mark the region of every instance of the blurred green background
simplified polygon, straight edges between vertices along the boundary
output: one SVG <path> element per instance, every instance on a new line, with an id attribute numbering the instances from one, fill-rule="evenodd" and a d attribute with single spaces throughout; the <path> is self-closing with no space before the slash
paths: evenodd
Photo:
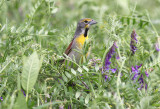
<path id="1" fill-rule="evenodd" d="M 147 9 L 147 12 L 148 10 L 152 20 L 157 20 L 157 22 L 160 15 L 159 10 L 160 1 L 158 0 L 151 1 L 147 0 L 103 0 L 99 1 L 95 0 L 82 0 L 78 1 L 74 0 L 42 0 L 40 5 L 42 5 L 41 7 L 36 10 L 40 12 L 38 13 L 34 16 L 34 19 L 32 23 L 36 26 L 40 28 L 39 26 L 43 26 L 47 25 L 48 21 L 50 21 L 49 24 L 52 28 L 56 28 L 57 26 L 63 28 L 64 28 L 68 25 L 72 24 L 78 20 L 85 17 L 91 17 L 95 19 L 95 18 L 100 20 L 100 19 L 104 14 L 106 15 L 115 13 L 122 16 L 125 15 L 132 15 L 133 12 L 136 11 L 140 14 L 145 14 Z M 16 26 L 20 25 L 26 19 L 31 16 L 29 15 L 33 10 L 33 8 L 37 2 L 37 0 L 1 0 L 1 9 L 0 13 L 1 15 L 1 19 L 0 17 L 1 23 L 6 21 L 7 19 L 9 23 L 13 24 Z"/>

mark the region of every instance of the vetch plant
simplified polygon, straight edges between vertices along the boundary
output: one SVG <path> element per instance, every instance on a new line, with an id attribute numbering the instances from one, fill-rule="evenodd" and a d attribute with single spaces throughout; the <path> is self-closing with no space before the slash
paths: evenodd
<path id="1" fill-rule="evenodd" d="M 130 48 L 132 52 L 132 54 L 136 54 L 135 53 L 137 49 L 136 45 L 138 41 L 137 39 L 137 35 L 134 29 L 131 34 L 131 37 Z"/>
<path id="2" fill-rule="evenodd" d="M 102 74 L 103 73 L 106 71 L 107 71 L 111 70 L 114 74 L 115 73 L 117 69 L 115 67 L 114 69 L 110 68 L 111 63 L 110 60 L 115 53 L 115 49 L 118 48 L 116 44 L 116 43 L 115 41 L 107 54 L 106 53 L 105 62 L 103 68 Z"/>
<path id="3" fill-rule="evenodd" d="M 103 75 L 105 72 L 109 72 L 110 69 L 112 73 L 115 73 L 117 70 L 117 68 L 112 68 L 110 67 L 111 63 L 111 60 L 110 60 L 115 53 L 115 49 L 118 48 L 116 44 L 116 41 L 115 41 L 107 54 L 106 54 L 104 66 L 100 69 L 102 72 Z M 104 76 L 105 80 L 105 81 L 110 80 L 109 76 L 105 74 Z"/>
<path id="4" fill-rule="evenodd" d="M 139 70 L 139 68 L 143 65 L 141 64 L 138 66 L 137 64 L 134 68 L 133 66 L 131 67 L 132 71 L 132 75 L 131 73 L 132 77 L 133 82 L 134 80 L 134 84 L 137 80 L 137 78 L 140 85 L 140 87 L 138 89 L 140 90 L 145 87 L 146 90 L 147 88 L 147 84 L 145 84 L 144 79 L 143 73 L 142 75 Z M 149 76 L 149 75 L 145 70 L 145 74 L 148 78 Z"/>

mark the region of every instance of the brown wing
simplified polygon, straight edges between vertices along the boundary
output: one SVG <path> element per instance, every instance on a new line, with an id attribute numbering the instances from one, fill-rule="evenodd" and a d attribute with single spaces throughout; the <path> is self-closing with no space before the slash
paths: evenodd
<path id="1" fill-rule="evenodd" d="M 72 48 L 71 48 L 73 43 L 73 39 L 72 41 L 69 45 L 65 51 L 66 56 L 67 55 L 71 52 Z"/>

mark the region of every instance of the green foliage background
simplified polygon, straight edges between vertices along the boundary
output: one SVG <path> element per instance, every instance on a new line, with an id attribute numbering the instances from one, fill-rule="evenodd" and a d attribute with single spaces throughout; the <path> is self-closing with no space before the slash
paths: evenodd
<path id="1" fill-rule="evenodd" d="M 160 73 L 159 69 L 160 55 L 154 48 L 160 33 L 159 29 L 160 27 L 160 0 L 89 0 L 9 0 L 1 0 L 0 3 L 0 87 L 0 97 L 3 97 L 3 101 L 0 99 L 0 108 L 5 109 L 10 109 L 14 108 L 18 109 L 27 108 L 45 109 L 58 108 L 67 108 L 71 106 L 73 109 L 78 108 L 84 109 L 85 108 L 106 108 L 129 109 L 160 108 Z M 92 27 L 89 32 L 89 36 L 91 40 L 92 51 L 90 59 L 101 59 L 101 61 L 97 62 L 95 67 L 92 67 L 88 59 L 78 66 L 77 70 L 72 69 L 68 71 L 57 64 L 57 60 L 61 59 L 66 48 L 70 42 L 74 34 L 77 22 L 82 18 L 91 18 L 97 21 L 97 25 Z M 118 67 L 118 73 L 106 73 L 110 77 L 110 81 L 104 81 L 104 77 L 99 69 L 103 66 L 104 57 L 113 43 L 113 41 L 117 41 L 118 48 L 116 50 L 116 54 L 119 54 L 121 60 L 116 60 L 114 55 L 111 61 L 112 62 L 111 67 Z M 26 69 L 30 68 L 34 70 L 41 68 L 39 72 L 38 78 L 33 76 L 36 82 L 31 91 L 24 90 L 27 96 L 23 96 L 22 85 L 22 77 L 24 64 Z M 148 85 L 148 89 L 136 90 L 139 86 L 138 82 L 134 83 L 131 79 L 131 66 L 139 65 L 143 64 L 140 70 L 143 75 L 146 70 L 149 74 L 149 78 L 145 77 L 145 81 Z M 130 46 L 130 36 L 133 29 L 135 29 L 139 37 L 137 46 L 138 48 L 135 55 L 131 55 Z M 39 65 L 33 67 L 24 59 L 30 59 L 39 63 Z M 31 55 L 35 50 L 38 54 L 38 58 L 36 55 L 36 60 Z M 73 86 L 69 84 L 72 82 L 77 84 Z M 28 75 L 25 79 L 29 79 Z M 83 79 L 82 79 L 81 74 L 83 74 Z"/>

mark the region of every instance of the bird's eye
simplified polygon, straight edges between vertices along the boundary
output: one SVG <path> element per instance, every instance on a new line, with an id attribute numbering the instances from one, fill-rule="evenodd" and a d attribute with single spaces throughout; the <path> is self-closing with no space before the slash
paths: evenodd
<path id="1" fill-rule="evenodd" d="M 88 21 L 86 20 L 83 22 L 88 23 Z"/>

